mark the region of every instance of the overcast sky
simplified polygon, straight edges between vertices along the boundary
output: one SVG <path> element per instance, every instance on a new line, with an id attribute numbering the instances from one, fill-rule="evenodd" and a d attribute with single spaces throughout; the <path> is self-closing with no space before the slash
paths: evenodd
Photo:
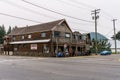
<path id="1" fill-rule="evenodd" d="M 66 15 L 81 19 L 89 21 L 93 21 L 92 18 L 91 11 L 95 9 L 101 9 L 99 15 L 100 17 L 98 21 L 98 32 L 106 36 L 107 37 L 111 37 L 113 34 L 113 27 L 112 20 L 113 18 L 118 19 L 116 22 L 116 31 L 119 31 L 120 19 L 120 9 L 119 11 L 120 5 L 120 0 L 25 0 L 32 3 L 49 9 Z M 15 16 L 20 17 L 27 19 L 33 20 L 41 23 L 31 22 L 33 21 L 28 21 L 20 19 L 18 19 L 10 17 L 3 15 L 0 14 L 0 25 L 4 24 L 6 28 L 7 29 L 9 25 L 13 27 L 15 26 L 15 25 L 19 27 L 23 27 L 27 25 L 33 25 L 48 22 L 61 19 L 66 19 L 71 29 L 74 31 L 76 30 L 82 32 L 80 33 L 95 32 L 94 23 L 89 22 L 85 22 L 80 20 L 73 19 L 68 17 L 57 14 L 34 6 L 24 2 L 21 0 L 0 0 L 0 13 L 3 13 Z"/>

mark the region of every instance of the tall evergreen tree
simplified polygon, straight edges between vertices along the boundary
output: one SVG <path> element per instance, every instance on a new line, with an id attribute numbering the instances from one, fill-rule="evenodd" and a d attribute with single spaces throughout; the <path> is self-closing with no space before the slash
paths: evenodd
<path id="1" fill-rule="evenodd" d="M 6 31 L 4 25 L 3 25 L 1 26 L 0 27 L 0 44 L 4 43 L 3 42 L 3 38 L 6 34 Z"/>
<path id="2" fill-rule="evenodd" d="M 113 40 L 116 35 L 116 39 L 119 40 L 120 40 L 120 30 L 115 36 L 114 34 L 112 38 Z"/>
<path id="3" fill-rule="evenodd" d="M 11 29 L 13 30 L 17 28 L 18 27 L 16 26 Z"/>
<path id="4" fill-rule="evenodd" d="M 7 32 L 8 35 L 12 30 L 10 25 L 9 28 Z"/>

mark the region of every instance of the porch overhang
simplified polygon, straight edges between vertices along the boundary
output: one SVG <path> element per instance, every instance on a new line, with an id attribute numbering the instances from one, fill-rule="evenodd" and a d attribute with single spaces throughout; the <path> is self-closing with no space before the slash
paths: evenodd
<path id="1" fill-rule="evenodd" d="M 50 39 L 45 39 L 43 40 L 36 40 L 24 41 L 17 41 L 11 42 L 8 44 L 23 44 L 36 43 L 45 43 L 50 42 Z"/>

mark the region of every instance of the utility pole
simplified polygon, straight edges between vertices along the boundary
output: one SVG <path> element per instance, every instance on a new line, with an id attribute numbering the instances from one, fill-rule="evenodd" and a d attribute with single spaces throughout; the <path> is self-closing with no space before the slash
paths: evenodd
<path id="1" fill-rule="evenodd" d="M 96 9 L 92 11 L 92 15 L 95 15 L 91 18 L 95 21 L 95 44 L 96 56 L 98 52 L 98 47 L 97 40 L 98 42 L 97 35 L 97 19 L 99 19 L 99 15 L 96 15 L 99 13 L 100 9 Z"/>
<path id="2" fill-rule="evenodd" d="M 115 49 L 115 54 L 117 54 L 117 50 L 116 37 L 116 32 L 115 25 L 115 21 L 118 19 L 114 19 L 112 20 L 113 22 L 114 33 L 114 37 Z"/>

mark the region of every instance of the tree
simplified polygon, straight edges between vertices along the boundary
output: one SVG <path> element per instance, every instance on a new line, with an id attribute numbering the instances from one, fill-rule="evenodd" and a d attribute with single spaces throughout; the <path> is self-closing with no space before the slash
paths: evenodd
<path id="1" fill-rule="evenodd" d="M 17 28 L 18 27 L 16 26 L 11 29 L 13 30 Z"/>
<path id="2" fill-rule="evenodd" d="M 109 40 L 99 40 L 101 41 L 97 41 L 98 47 L 97 45 L 98 51 L 98 53 L 105 50 L 111 51 L 110 46 L 111 48 L 111 44 L 107 41 Z M 92 45 L 90 49 L 92 53 L 93 52 L 94 54 L 95 50 L 95 40 L 93 38 L 92 43 Z"/>
<path id="3" fill-rule="evenodd" d="M 7 34 L 11 33 L 12 30 L 10 25 L 7 32 Z"/>
<path id="4" fill-rule="evenodd" d="M 112 38 L 113 40 L 116 35 L 116 39 L 119 40 L 120 40 L 120 30 L 117 34 L 112 36 L 111 38 Z"/>
<path id="5" fill-rule="evenodd" d="M 4 40 L 3 41 L 3 37 L 6 35 L 6 31 L 4 25 L 0 26 L 0 44 L 2 44 Z"/>

